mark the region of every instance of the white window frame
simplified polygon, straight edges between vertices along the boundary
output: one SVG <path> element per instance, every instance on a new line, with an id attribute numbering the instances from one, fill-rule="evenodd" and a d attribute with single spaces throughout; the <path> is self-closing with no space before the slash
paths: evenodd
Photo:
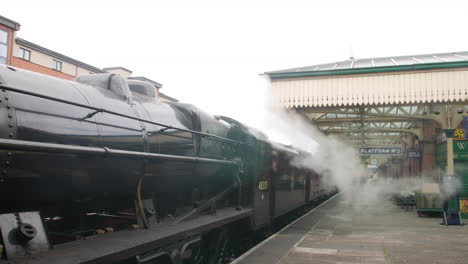
<path id="1" fill-rule="evenodd" d="M 52 65 L 52 69 L 57 71 L 62 72 L 62 68 L 63 64 L 62 61 L 57 60 L 53 59 Z"/>
<path id="2" fill-rule="evenodd" d="M 18 57 L 21 59 L 28 61 L 30 61 L 31 57 L 31 51 L 27 49 L 20 47 Z M 25 54 L 29 54 L 28 55 L 26 59 Z"/>
<path id="3" fill-rule="evenodd" d="M 10 35 L 8 31 L 1 29 L 0 30 L 1 31 L 5 32 L 7 36 L 6 43 L 2 42 L 0 42 L 0 45 L 2 45 L 6 46 L 6 51 L 5 64 L 8 63 L 8 59 L 9 45 L 9 37 Z"/>

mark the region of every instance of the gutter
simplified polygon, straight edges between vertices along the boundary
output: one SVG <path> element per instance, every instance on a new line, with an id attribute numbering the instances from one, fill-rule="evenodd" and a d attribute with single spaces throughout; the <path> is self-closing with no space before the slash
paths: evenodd
<path id="1" fill-rule="evenodd" d="M 0 17 L 0 24 L 1 24 L 10 28 L 14 30 L 15 31 L 19 31 L 21 26 L 20 23 L 17 22 L 5 17 L 1 16 Z"/>
<path id="2" fill-rule="evenodd" d="M 424 64 L 404 65 L 392 66 L 374 67 L 356 68 L 337 70 L 311 71 L 298 72 L 294 72 L 264 73 L 272 79 L 297 78 L 306 77 L 329 76 L 340 75 L 363 74 L 374 73 L 391 72 L 410 71 L 423 70 L 442 69 L 457 68 L 468 67 L 468 61 L 459 61 L 455 62 L 428 63 Z"/>

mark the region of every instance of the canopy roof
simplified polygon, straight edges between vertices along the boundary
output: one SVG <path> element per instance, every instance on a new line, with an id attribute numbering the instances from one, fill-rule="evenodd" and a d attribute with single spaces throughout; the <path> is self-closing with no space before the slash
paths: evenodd
<path id="1" fill-rule="evenodd" d="M 320 64 L 295 68 L 266 72 L 264 73 L 273 78 L 282 78 L 299 77 L 323 75 L 353 74 L 360 73 L 380 72 L 387 71 L 401 71 L 425 69 L 439 68 L 468 67 L 468 51 L 461 52 L 439 53 L 430 54 L 414 55 L 387 57 L 357 59 L 352 57 L 348 60 L 330 63 Z"/>

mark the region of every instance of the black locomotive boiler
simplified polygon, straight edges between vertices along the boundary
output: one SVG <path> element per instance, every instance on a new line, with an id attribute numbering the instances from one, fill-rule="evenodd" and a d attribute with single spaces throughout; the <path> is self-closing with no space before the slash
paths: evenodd
<path id="1" fill-rule="evenodd" d="M 155 89 L 150 83 L 126 79 L 114 74 L 100 74 L 81 76 L 74 81 L 68 81 L 7 66 L 0 66 L 0 233 L 1 262 L 24 263 L 226 263 L 233 253 L 233 239 L 240 245 L 244 234 L 267 227 L 279 217 L 333 190 L 320 183 L 320 177 L 311 170 L 293 167 L 289 161 L 302 153 L 291 148 L 270 142 L 264 134 L 227 117 L 210 115 L 191 105 L 178 103 L 161 102 L 154 97 Z"/>

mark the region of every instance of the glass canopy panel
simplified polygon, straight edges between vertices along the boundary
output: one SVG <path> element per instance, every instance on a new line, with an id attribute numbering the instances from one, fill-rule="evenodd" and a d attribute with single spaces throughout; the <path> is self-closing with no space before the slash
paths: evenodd
<path id="1" fill-rule="evenodd" d="M 456 55 L 466 57 L 468 58 L 468 52 L 464 51 L 466 52 L 457 52 Z"/>
<path id="2" fill-rule="evenodd" d="M 424 63 L 432 63 L 443 62 L 431 56 L 415 56 L 415 58 L 423 62 Z"/>
<path id="3" fill-rule="evenodd" d="M 402 57 L 398 58 L 395 58 L 395 61 L 400 65 L 405 65 L 418 64 L 420 63 L 416 60 L 415 60 L 411 57 Z"/>
<path id="4" fill-rule="evenodd" d="M 322 71 L 323 70 L 332 70 L 333 68 L 336 64 L 337 63 L 331 63 L 333 64 L 328 64 L 318 65 L 318 68 L 316 70 Z"/>
<path id="5" fill-rule="evenodd" d="M 446 54 L 442 55 L 437 55 L 437 57 L 438 57 L 445 60 L 449 62 L 454 61 L 459 61 L 462 59 L 459 57 L 457 57 L 451 54 Z"/>
<path id="6" fill-rule="evenodd" d="M 374 59 L 374 63 L 376 67 L 390 66 L 394 66 L 395 65 L 390 58 L 384 58 L 380 59 Z"/>
<path id="7" fill-rule="evenodd" d="M 351 61 L 345 61 L 343 62 L 339 62 L 337 67 L 334 69 L 349 69 L 351 66 Z"/>
<path id="8" fill-rule="evenodd" d="M 371 60 L 359 60 L 355 62 L 353 66 L 355 68 L 374 67 L 373 66 Z"/>

